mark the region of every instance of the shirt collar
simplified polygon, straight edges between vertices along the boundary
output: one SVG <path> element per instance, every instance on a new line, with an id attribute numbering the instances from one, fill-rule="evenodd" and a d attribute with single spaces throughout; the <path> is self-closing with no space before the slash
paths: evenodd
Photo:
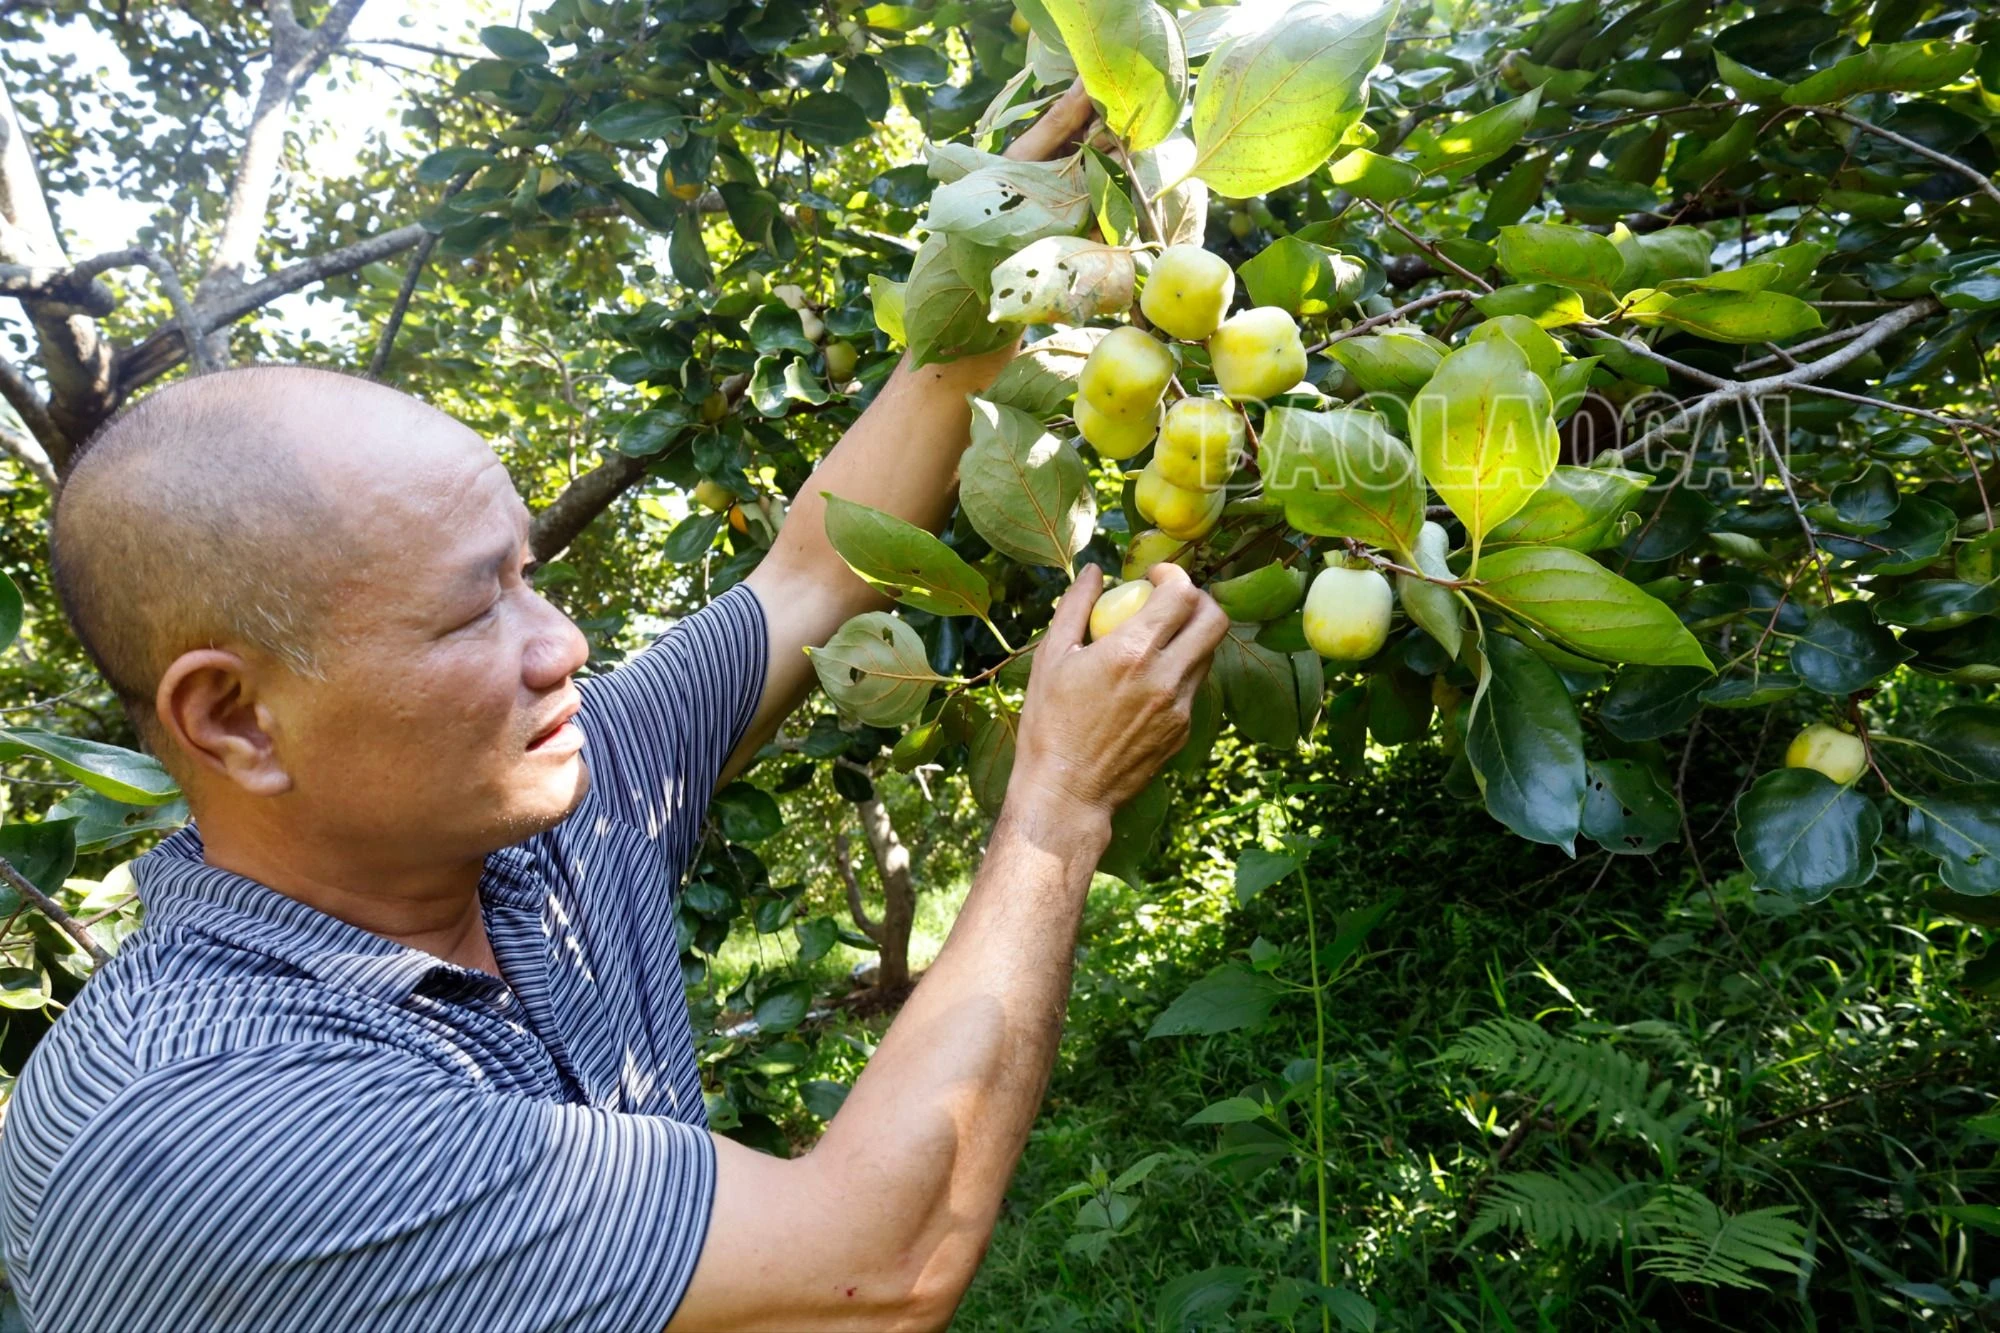
<path id="1" fill-rule="evenodd" d="M 402 1002 L 433 973 L 473 983 L 492 979 L 422 951 L 372 933 L 287 896 L 255 880 L 206 862 L 200 835 L 192 821 L 132 863 L 132 875 L 149 924 L 180 925 L 289 964 L 324 982 L 392 1003 Z M 515 845 L 488 856 L 479 888 L 483 903 L 521 909 L 535 901 L 525 848 Z"/>

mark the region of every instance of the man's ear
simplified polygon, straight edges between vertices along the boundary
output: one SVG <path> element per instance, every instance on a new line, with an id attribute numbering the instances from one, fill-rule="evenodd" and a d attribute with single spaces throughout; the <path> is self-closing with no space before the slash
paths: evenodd
<path id="1" fill-rule="evenodd" d="M 169 665 L 158 686 L 155 703 L 158 720 L 169 740 L 180 748 L 187 764 L 233 783 L 250 795 L 275 796 L 292 789 L 292 779 L 277 755 L 271 711 L 258 697 L 258 670 L 241 655 L 220 649 L 207 648 L 185 652 Z"/>

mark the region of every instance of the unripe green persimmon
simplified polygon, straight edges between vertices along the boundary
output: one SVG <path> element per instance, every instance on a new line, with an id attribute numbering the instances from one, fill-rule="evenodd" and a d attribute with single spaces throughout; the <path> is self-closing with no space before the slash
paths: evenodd
<path id="1" fill-rule="evenodd" d="M 1235 276 L 1226 260 L 1199 245 L 1183 244 L 1166 247 L 1156 260 L 1140 299 L 1140 310 L 1153 325 L 1174 338 L 1194 342 L 1206 339 L 1221 323 L 1234 296 Z"/>
<path id="2" fill-rule="evenodd" d="M 1841 786 L 1852 785 L 1867 768 L 1866 747 L 1860 738 L 1827 724 L 1817 723 L 1804 729 L 1789 745 L 1785 757 L 1786 767 L 1813 769 Z"/>
<path id="3" fill-rule="evenodd" d="M 1344 661 L 1359 661 L 1373 656 L 1385 645 L 1395 604 L 1389 581 L 1374 569 L 1352 569 L 1336 566 L 1321 571 L 1315 578 L 1305 599 L 1303 626 L 1307 641 L 1321 657 Z"/>
<path id="4" fill-rule="evenodd" d="M 1102 593 L 1094 605 L 1089 620 L 1090 637 L 1093 641 L 1105 638 L 1145 605 L 1152 592 L 1152 583 L 1142 580 L 1122 583 Z"/>
<path id="5" fill-rule="evenodd" d="M 1106 416 L 1143 417 L 1151 415 L 1176 367 L 1173 356 L 1163 342 L 1136 328 L 1124 325 L 1107 333 L 1088 357 L 1078 379 L 1078 397 Z"/>
<path id="6" fill-rule="evenodd" d="M 1225 500 L 1223 491 L 1203 492 L 1179 487 L 1166 480 L 1155 461 L 1143 469 L 1135 485 L 1134 503 L 1141 516 L 1168 535 L 1186 541 L 1194 541 L 1206 536 L 1220 520 Z"/>
<path id="7" fill-rule="evenodd" d="M 698 504 L 712 512 L 726 512 L 736 503 L 736 498 L 730 490 L 719 483 L 710 479 L 702 479 L 695 487 L 694 498 Z"/>
<path id="8" fill-rule="evenodd" d="M 1186 543 L 1157 529 L 1146 529 L 1133 537 L 1128 547 L 1120 572 L 1122 578 L 1127 581 L 1144 578 L 1154 565 L 1174 559 Z"/>
<path id="9" fill-rule="evenodd" d="M 726 395 L 719 391 L 714 391 L 705 397 L 700 405 L 699 412 L 701 421 L 706 424 L 717 424 L 729 413 L 729 401 Z"/>
<path id="10" fill-rule="evenodd" d="M 1074 418 L 1080 434 L 1105 458 L 1116 460 L 1131 458 L 1144 450 L 1155 438 L 1161 423 L 1161 412 L 1157 402 L 1150 413 L 1126 415 L 1106 414 L 1079 392 L 1074 409 Z"/>
<path id="11" fill-rule="evenodd" d="M 839 340 L 826 344 L 824 351 L 826 367 L 830 379 L 836 383 L 844 382 L 852 375 L 858 361 L 858 353 L 851 344 Z"/>
<path id="12" fill-rule="evenodd" d="M 1224 486 L 1240 461 L 1245 430 L 1242 414 L 1233 406 L 1213 398 L 1182 398 L 1166 411 L 1155 459 L 1163 477 L 1184 489 L 1212 491 Z"/>
<path id="13" fill-rule="evenodd" d="M 1306 373 L 1306 354 L 1297 324 L 1289 313 L 1276 306 L 1261 306 L 1238 314 L 1225 321 L 1209 339 L 1207 345 L 1216 379 L 1225 394 L 1238 401 L 1268 399 L 1296 387 Z"/>

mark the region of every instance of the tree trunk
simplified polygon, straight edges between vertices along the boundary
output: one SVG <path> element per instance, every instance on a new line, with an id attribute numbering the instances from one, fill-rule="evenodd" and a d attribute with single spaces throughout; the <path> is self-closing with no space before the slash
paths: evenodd
<path id="1" fill-rule="evenodd" d="M 915 896 L 909 853 L 897 834 L 885 806 L 878 798 L 856 803 L 864 832 L 874 857 L 884 896 L 884 907 L 880 925 L 881 968 L 878 986 L 899 987 L 906 985 L 910 979 L 909 946 L 914 922 Z"/>

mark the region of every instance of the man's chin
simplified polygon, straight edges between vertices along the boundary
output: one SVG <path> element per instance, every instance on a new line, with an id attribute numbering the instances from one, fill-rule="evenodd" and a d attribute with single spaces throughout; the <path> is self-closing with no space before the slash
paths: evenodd
<path id="1" fill-rule="evenodd" d="M 576 811 L 589 791 L 591 780 L 589 769 L 580 756 L 574 756 L 555 773 L 538 774 L 520 794 L 521 798 L 500 826 L 501 846 L 512 845 L 554 828 Z"/>

